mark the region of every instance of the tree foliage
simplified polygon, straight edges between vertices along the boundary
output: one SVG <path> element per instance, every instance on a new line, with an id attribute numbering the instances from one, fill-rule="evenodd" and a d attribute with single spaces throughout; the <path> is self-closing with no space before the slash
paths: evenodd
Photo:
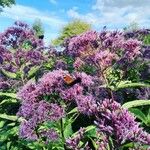
<path id="1" fill-rule="evenodd" d="M 2 8 L 7 7 L 9 7 L 13 4 L 15 4 L 15 0 L 0 0 L 0 11 L 2 11 Z"/>
<path id="2" fill-rule="evenodd" d="M 124 28 L 125 31 L 134 31 L 139 29 L 139 25 L 138 22 L 134 21 L 133 21 L 131 22 L 130 23 L 127 27 Z"/>
<path id="3" fill-rule="evenodd" d="M 42 25 L 42 23 L 40 19 L 36 19 L 33 24 L 32 27 L 35 32 L 35 34 L 37 37 L 43 35 L 44 33 L 44 29 Z"/>
<path id="4" fill-rule="evenodd" d="M 52 41 L 52 43 L 53 45 L 58 46 L 62 44 L 64 40 L 68 38 L 73 36 L 78 35 L 87 31 L 91 29 L 91 24 L 88 23 L 84 21 L 80 20 L 73 20 L 73 21 L 69 23 L 65 26 L 63 27 L 61 32 L 60 33 L 60 34 L 57 38 Z"/>

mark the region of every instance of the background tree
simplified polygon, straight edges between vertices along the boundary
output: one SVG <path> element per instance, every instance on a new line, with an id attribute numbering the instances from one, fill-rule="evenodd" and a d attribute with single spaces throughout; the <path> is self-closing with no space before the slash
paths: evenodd
<path id="1" fill-rule="evenodd" d="M 138 22 L 134 21 L 130 22 L 130 24 L 126 27 L 124 27 L 124 30 L 127 31 L 134 31 L 139 29 L 139 25 Z"/>
<path id="2" fill-rule="evenodd" d="M 38 38 L 39 37 L 44 35 L 44 29 L 42 23 L 40 19 L 36 19 L 33 24 L 32 27 L 32 28 L 35 32 L 35 34 Z"/>
<path id="3" fill-rule="evenodd" d="M 0 13 L 2 10 L 2 8 L 7 7 L 9 7 L 13 4 L 15 4 L 15 0 L 0 0 Z"/>
<path id="4" fill-rule="evenodd" d="M 91 24 L 88 23 L 84 21 L 80 20 L 73 20 L 73 21 L 69 23 L 65 26 L 63 27 L 61 32 L 60 33 L 59 37 L 55 38 L 57 39 L 52 40 L 52 44 L 56 46 L 58 46 L 62 44 L 65 39 L 73 36 L 78 35 L 87 31 L 91 29 Z"/>

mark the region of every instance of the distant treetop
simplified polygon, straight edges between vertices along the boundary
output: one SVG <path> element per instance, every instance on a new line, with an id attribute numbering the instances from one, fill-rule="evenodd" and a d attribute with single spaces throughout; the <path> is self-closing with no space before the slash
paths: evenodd
<path id="1" fill-rule="evenodd" d="M 32 27 L 33 31 L 34 29 L 35 34 L 37 37 L 41 37 L 44 36 L 44 29 L 42 23 L 40 19 L 36 19 L 33 24 Z"/>
<path id="2" fill-rule="evenodd" d="M 52 44 L 56 46 L 61 46 L 59 45 L 63 44 L 64 40 L 73 36 L 78 35 L 85 32 L 89 30 L 91 30 L 91 24 L 88 23 L 84 21 L 80 20 L 74 20 L 68 23 L 68 24 L 63 27 L 59 35 L 56 39 L 52 40 Z"/>

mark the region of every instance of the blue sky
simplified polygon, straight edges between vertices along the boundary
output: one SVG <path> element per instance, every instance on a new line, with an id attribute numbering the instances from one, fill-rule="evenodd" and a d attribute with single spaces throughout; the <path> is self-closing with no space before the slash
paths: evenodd
<path id="1" fill-rule="evenodd" d="M 132 22 L 136 22 L 142 27 L 150 27 L 150 0 L 16 0 L 16 4 L 10 8 L 4 8 L 3 12 L 0 15 L 0 32 L 5 31 L 3 30 L 12 25 L 15 20 L 21 20 L 26 22 L 31 25 L 35 19 L 41 19 L 45 30 L 45 37 L 46 43 L 58 36 L 58 34 L 62 27 L 68 22 L 73 19 L 81 19 L 87 21 L 93 25 L 93 29 L 97 30 L 101 30 L 103 26 L 107 25 L 107 28 L 112 29 L 120 29 L 128 25 Z"/>

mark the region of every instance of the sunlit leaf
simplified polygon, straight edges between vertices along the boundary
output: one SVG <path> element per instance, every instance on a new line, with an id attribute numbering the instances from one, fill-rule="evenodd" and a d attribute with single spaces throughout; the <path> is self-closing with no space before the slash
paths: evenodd
<path id="1" fill-rule="evenodd" d="M 65 127 L 64 132 L 64 136 L 66 139 L 70 136 L 73 134 L 71 133 L 73 133 L 71 124 L 69 124 Z"/>
<path id="2" fill-rule="evenodd" d="M 15 103 L 19 102 L 15 99 L 4 99 L 4 100 L 0 102 L 0 106 L 1 105 L 5 103 Z"/>
<path id="3" fill-rule="evenodd" d="M 1 69 L 1 72 L 6 76 L 10 78 L 15 79 L 17 78 L 17 74 L 15 73 L 9 72 L 3 69 Z"/>
<path id="4" fill-rule="evenodd" d="M 150 105 L 150 100 L 133 100 L 135 101 L 131 101 L 126 103 L 121 106 L 124 108 L 129 109 L 129 108 L 141 106 Z"/>
<path id="5" fill-rule="evenodd" d="M 128 88 L 142 87 L 150 87 L 150 84 L 140 83 L 133 83 L 130 81 L 124 81 L 120 82 L 117 86 L 117 89 Z"/>
<path id="6" fill-rule="evenodd" d="M 16 99 L 17 98 L 17 94 L 15 93 L 8 93 L 0 92 L 0 96 L 5 96 L 10 97 Z"/>
<path id="7" fill-rule="evenodd" d="M 13 121 L 15 121 L 19 118 L 17 116 L 13 116 L 5 114 L 0 114 L 0 118 Z"/>

